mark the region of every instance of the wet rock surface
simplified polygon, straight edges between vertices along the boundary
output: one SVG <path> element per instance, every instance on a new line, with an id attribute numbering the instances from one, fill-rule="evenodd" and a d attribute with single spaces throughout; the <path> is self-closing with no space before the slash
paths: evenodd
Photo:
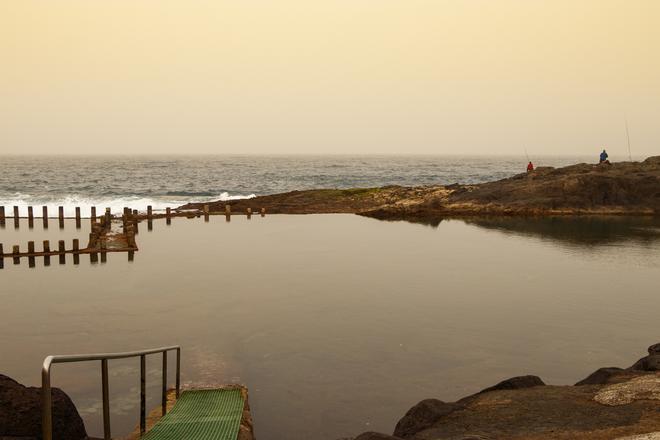
<path id="1" fill-rule="evenodd" d="M 535 376 L 519 376 L 504 381 L 451 404 L 435 399 L 426 399 L 411 408 L 398 423 L 392 437 L 383 433 L 383 437 L 377 437 L 375 433 L 366 433 L 355 438 L 360 440 L 377 439 L 448 440 L 540 439 L 606 439 L 647 440 L 660 439 L 660 372 L 655 370 L 653 363 L 660 347 L 657 343 L 649 348 L 649 355 L 635 364 L 636 368 L 625 369 L 613 367 L 601 368 L 573 386 L 545 385 L 541 379 Z"/>
<path id="2" fill-rule="evenodd" d="M 8 440 L 21 439 L 42 439 L 41 408 L 41 388 L 33 387 L 26 387 L 6 376 L 0 374 L 0 439 Z M 53 414 L 53 440 L 81 440 L 88 439 L 83 422 L 72 401 L 63 391 L 57 388 L 52 388 Z"/>

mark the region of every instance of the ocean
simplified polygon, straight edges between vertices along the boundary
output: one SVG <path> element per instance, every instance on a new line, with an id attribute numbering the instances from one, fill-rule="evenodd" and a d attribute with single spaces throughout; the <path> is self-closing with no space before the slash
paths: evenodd
<path id="1" fill-rule="evenodd" d="M 83 214 L 88 214 L 90 206 L 107 207 L 118 213 L 125 206 L 142 210 L 151 204 L 156 210 L 179 206 L 186 203 L 249 197 L 303 189 L 369 187 L 392 185 L 418 185 L 484 182 L 508 177 L 524 171 L 527 163 L 525 156 L 313 156 L 19 156 L 0 156 L 0 206 L 19 206 L 20 215 L 27 215 L 27 206 L 48 206 L 51 212 L 56 212 L 57 206 L 64 206 L 66 216 L 73 215 L 75 206 L 81 207 Z M 568 156 L 531 157 L 537 166 L 561 166 L 598 159 L 594 157 Z"/>

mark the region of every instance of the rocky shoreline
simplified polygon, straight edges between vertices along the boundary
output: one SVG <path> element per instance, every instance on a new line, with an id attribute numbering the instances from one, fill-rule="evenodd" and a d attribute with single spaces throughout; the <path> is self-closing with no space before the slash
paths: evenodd
<path id="1" fill-rule="evenodd" d="M 404 220 L 421 221 L 438 218 L 484 216 L 542 216 L 577 215 L 660 215 L 660 156 L 653 156 L 641 162 L 625 162 L 610 164 L 578 164 L 561 168 L 541 167 L 530 173 L 523 173 L 498 181 L 472 185 L 455 184 L 414 187 L 389 186 L 377 188 L 325 189 L 289 192 L 246 199 L 205 203 L 212 212 L 225 212 L 225 205 L 231 206 L 232 212 L 244 212 L 249 208 L 255 212 L 264 207 L 268 213 L 299 214 L 352 213 L 387 220 Z M 178 211 L 201 210 L 204 204 L 191 203 L 178 207 Z"/>
<path id="2" fill-rule="evenodd" d="M 365 432 L 350 440 L 488 440 L 502 439 L 513 440 L 569 439 L 602 440 L 607 439 L 630 440 L 649 440 L 660 439 L 660 343 L 648 348 L 648 354 L 626 369 L 612 367 L 599 369 L 573 386 L 547 386 L 538 376 L 522 376 L 509 379 L 455 402 L 445 402 L 435 399 L 426 399 L 413 406 L 398 422 L 392 435 L 374 432 Z"/>

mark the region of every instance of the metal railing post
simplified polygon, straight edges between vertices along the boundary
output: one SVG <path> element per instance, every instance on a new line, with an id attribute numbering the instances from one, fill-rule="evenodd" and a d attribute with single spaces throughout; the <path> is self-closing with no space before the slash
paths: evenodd
<path id="1" fill-rule="evenodd" d="M 43 440 L 52 440 L 52 397 L 50 381 L 50 372 L 49 368 L 50 364 L 50 358 L 47 358 L 44 362 L 44 366 L 42 370 L 42 434 Z"/>
<path id="2" fill-rule="evenodd" d="M 162 415 L 164 416 L 167 411 L 167 351 L 163 352 L 162 365 Z"/>
<path id="3" fill-rule="evenodd" d="M 141 373 L 140 382 L 140 430 L 141 434 L 146 433 L 146 356 L 141 354 L 140 359 L 140 369 Z"/>
<path id="4" fill-rule="evenodd" d="M 176 397 L 178 400 L 180 393 L 180 369 L 181 349 L 177 347 L 176 352 Z"/>
<path id="5" fill-rule="evenodd" d="M 102 359 L 102 388 L 103 410 L 103 420 L 104 436 L 104 440 L 111 440 L 110 414 L 109 401 L 109 394 L 108 371 L 108 359 Z"/>

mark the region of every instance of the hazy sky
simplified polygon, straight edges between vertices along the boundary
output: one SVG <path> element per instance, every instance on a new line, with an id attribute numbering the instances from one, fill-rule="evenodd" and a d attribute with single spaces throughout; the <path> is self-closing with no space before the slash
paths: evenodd
<path id="1" fill-rule="evenodd" d="M 531 154 L 592 153 L 605 144 L 613 154 L 627 154 L 624 114 L 628 117 L 634 154 L 660 154 L 660 0 L 179 0 L 0 0 L 0 153 L 327 153 L 520 154 L 525 144 Z"/>

